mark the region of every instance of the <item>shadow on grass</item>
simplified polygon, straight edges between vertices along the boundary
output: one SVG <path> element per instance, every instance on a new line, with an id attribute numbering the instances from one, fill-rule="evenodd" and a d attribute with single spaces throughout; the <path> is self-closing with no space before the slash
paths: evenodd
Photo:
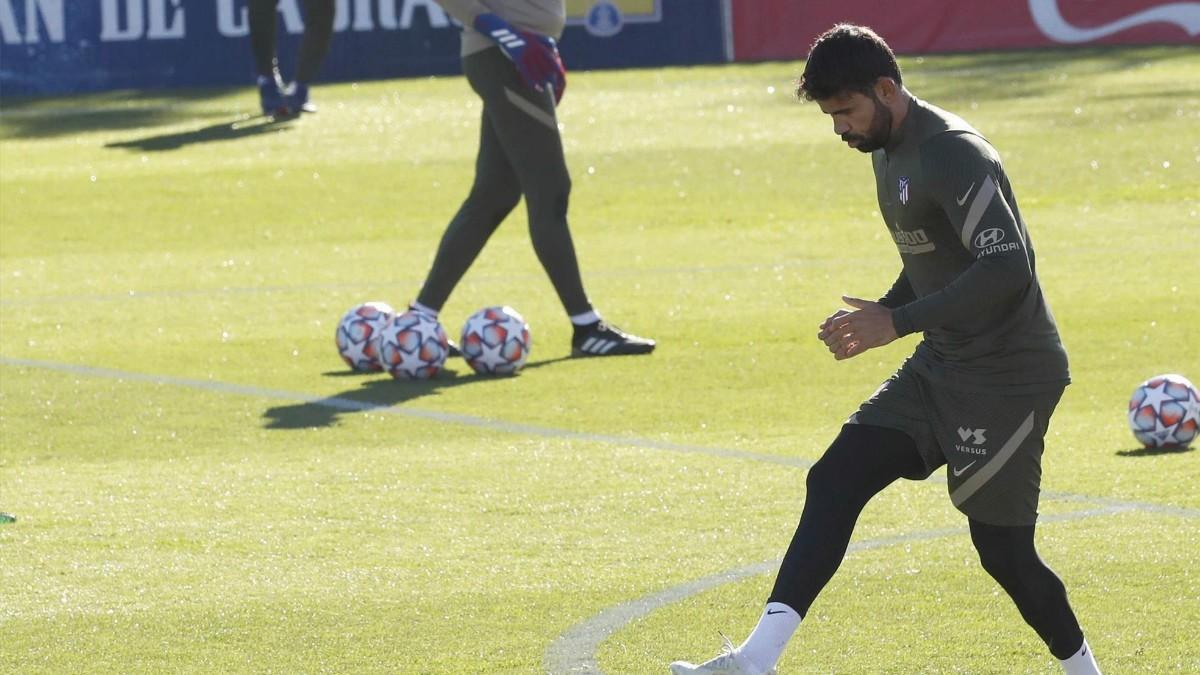
<path id="1" fill-rule="evenodd" d="M 1045 95 L 1055 89 L 1067 90 L 1077 86 L 1079 78 L 1097 74 L 1134 70 L 1153 64 L 1169 64 L 1175 67 L 1178 62 L 1195 59 L 1195 50 L 1189 46 L 1143 46 L 1118 49 L 1103 47 L 1066 47 L 1011 51 L 950 54 L 936 54 L 902 57 L 906 82 L 911 74 L 916 95 L 935 104 L 940 100 L 1004 100 Z M 1133 90 L 1117 94 L 1134 98 L 1177 97 L 1176 92 L 1150 91 L 1134 86 Z"/>
<path id="2" fill-rule="evenodd" d="M 5 96 L 0 117 L 0 137 L 15 138 L 49 138 L 96 131 L 138 129 L 219 116 L 224 117 L 230 115 L 230 110 L 218 110 L 213 106 L 198 105 L 214 99 L 226 97 L 243 89 L 223 88 L 206 88 L 165 91 L 133 91 L 125 90 L 71 97 Z"/>
<path id="3" fill-rule="evenodd" d="M 479 375 L 474 373 L 462 374 L 455 370 L 443 369 L 438 376 L 430 380 L 397 380 L 376 374 L 372 375 L 342 371 L 324 373 L 329 377 L 376 377 L 357 388 L 348 390 L 339 394 L 315 401 L 271 407 L 264 412 L 265 429 L 300 429 L 326 427 L 335 423 L 341 415 L 393 407 L 448 388 L 496 380 L 495 376 Z M 567 360 L 572 357 L 565 356 L 527 363 L 522 370 L 526 371 Z M 430 413 L 430 419 L 437 419 L 438 413 Z"/>
<path id="4" fill-rule="evenodd" d="M 1145 447 L 1118 451 L 1114 454 L 1125 457 L 1141 457 L 1183 453 L 1192 451 L 1190 447 L 1159 447 L 1157 448 Z"/>
<path id="5" fill-rule="evenodd" d="M 109 143 L 103 147 L 114 149 L 124 149 L 140 151 L 161 151 L 174 150 L 190 144 L 235 140 L 265 134 L 277 133 L 291 129 L 290 123 L 295 117 L 277 118 L 266 116 L 259 116 L 250 118 L 240 118 L 233 121 L 223 122 L 188 131 L 154 135 L 126 141 Z"/>

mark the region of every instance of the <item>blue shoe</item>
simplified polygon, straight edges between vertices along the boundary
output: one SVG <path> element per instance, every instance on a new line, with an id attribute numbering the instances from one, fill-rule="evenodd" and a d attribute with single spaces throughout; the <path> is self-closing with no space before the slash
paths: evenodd
<path id="1" fill-rule="evenodd" d="M 281 87 L 282 83 L 278 77 L 258 76 L 258 83 L 262 113 L 267 116 L 286 117 L 292 113 Z"/>
<path id="2" fill-rule="evenodd" d="M 309 88 L 307 84 L 298 82 L 293 82 L 288 88 L 286 95 L 287 103 L 291 111 L 297 114 L 302 113 L 313 113 L 317 112 L 317 106 L 309 101 Z"/>

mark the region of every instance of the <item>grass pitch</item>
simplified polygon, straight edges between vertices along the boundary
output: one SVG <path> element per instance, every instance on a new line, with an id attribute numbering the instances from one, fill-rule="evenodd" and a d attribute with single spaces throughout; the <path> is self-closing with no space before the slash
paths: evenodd
<path id="1" fill-rule="evenodd" d="M 844 292 L 874 298 L 892 282 L 900 265 L 875 208 L 869 161 L 838 143 L 825 116 L 790 96 L 797 63 L 573 74 L 560 116 L 574 183 L 571 222 L 588 289 L 598 308 L 618 324 L 661 342 L 651 358 L 569 360 L 569 326 L 532 252 L 521 211 L 500 229 L 442 313 L 451 335 L 475 308 L 506 302 L 533 324 L 533 360 L 518 378 L 477 378 L 461 362 L 430 384 L 346 374 L 333 348 L 333 327 L 346 308 L 372 298 L 402 305 L 416 293 L 442 231 L 471 182 L 480 105 L 460 77 L 322 86 L 313 91 L 321 113 L 275 124 L 251 116 L 258 101 L 250 88 L 2 101 L 0 133 L 0 509 L 18 518 L 0 526 L 0 670 L 11 672 L 178 672 L 663 673 L 669 660 L 712 656 L 720 630 L 740 639 L 753 625 L 802 506 L 804 467 L 817 458 L 846 415 L 914 348 L 915 337 L 837 364 L 813 335 Z M 1125 427 L 1124 405 L 1135 384 L 1158 372 L 1180 372 L 1200 382 L 1200 293 L 1195 274 L 1200 238 L 1200 92 L 1184 86 L 1200 68 L 1195 49 L 1144 48 L 905 58 L 906 80 L 917 95 L 965 116 L 1001 150 L 1038 252 L 1039 271 L 1071 356 L 1074 379 L 1052 423 L 1045 463 L 1041 553 L 1060 573 L 1105 672 L 1198 672 L 1200 460 L 1195 452 L 1143 453 Z M 976 562 L 961 518 L 936 480 L 894 485 L 866 509 L 850 556 L 807 618 L 781 663 L 781 672 L 1057 672 L 1053 659 Z"/>

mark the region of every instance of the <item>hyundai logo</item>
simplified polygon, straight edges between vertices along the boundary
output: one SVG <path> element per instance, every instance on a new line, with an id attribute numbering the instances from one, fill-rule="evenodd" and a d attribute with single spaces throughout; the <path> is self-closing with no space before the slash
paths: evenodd
<path id="1" fill-rule="evenodd" d="M 1006 234 L 1001 228 L 990 228 L 978 234 L 974 239 L 974 244 L 976 248 L 981 249 L 996 245 L 1005 239 Z"/>

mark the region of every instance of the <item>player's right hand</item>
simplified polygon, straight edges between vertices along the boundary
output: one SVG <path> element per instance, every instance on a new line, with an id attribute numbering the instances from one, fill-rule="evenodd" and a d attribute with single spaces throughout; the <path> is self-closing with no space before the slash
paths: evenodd
<path id="1" fill-rule="evenodd" d="M 852 310 L 840 310 L 829 318 L 819 335 L 830 351 L 837 360 L 849 359 L 871 349 L 885 345 L 897 339 L 891 310 L 880 303 L 846 295 L 842 300 L 856 309 Z"/>
<path id="2" fill-rule="evenodd" d="M 850 314 L 852 310 L 844 308 L 840 308 L 824 320 L 819 328 L 818 338 L 824 342 L 827 346 L 831 344 L 836 328 L 844 322 L 839 321 L 844 317 Z"/>
<path id="3" fill-rule="evenodd" d="M 496 43 L 507 57 L 513 62 L 525 84 L 538 91 L 544 91 L 548 86 L 554 93 L 556 102 L 561 98 L 566 82 L 566 73 L 553 38 L 520 30 L 495 14 L 485 13 L 477 16 L 473 24 L 475 29 Z"/>

